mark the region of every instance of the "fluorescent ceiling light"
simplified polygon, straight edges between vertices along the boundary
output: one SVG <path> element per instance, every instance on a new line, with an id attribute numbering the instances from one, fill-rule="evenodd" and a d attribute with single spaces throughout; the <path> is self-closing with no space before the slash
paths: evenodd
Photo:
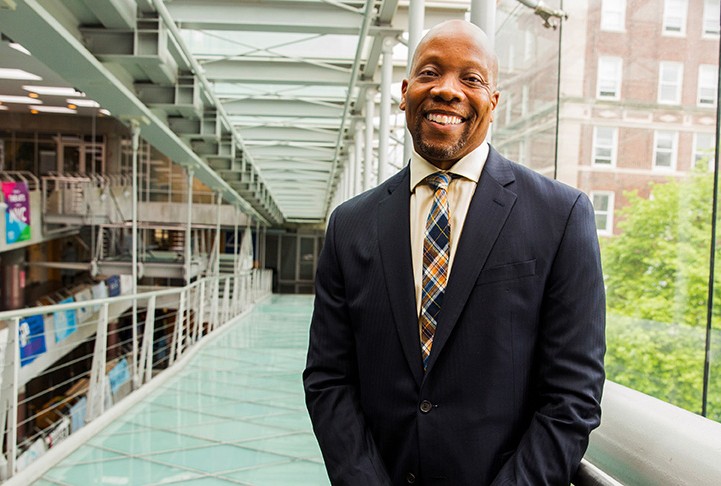
<path id="1" fill-rule="evenodd" d="M 38 105 L 42 104 L 42 101 L 25 96 L 0 95 L 0 102 L 5 103 L 28 104 Z"/>
<path id="2" fill-rule="evenodd" d="M 32 110 L 40 112 L 49 113 L 57 113 L 76 114 L 77 111 L 65 107 L 51 106 L 35 106 L 31 107 L 28 107 Z"/>
<path id="3" fill-rule="evenodd" d="M 11 42 L 13 43 L 8 43 L 10 47 L 19 51 L 27 55 L 31 55 L 31 53 L 19 43 Z"/>
<path id="4" fill-rule="evenodd" d="M 111 115 L 110 111 L 106 109 L 100 109 L 99 112 L 100 113 L 104 115 L 109 116 Z"/>
<path id="5" fill-rule="evenodd" d="M 0 111 L 8 110 L 8 107 L 3 105 L 0 105 Z"/>
<path id="6" fill-rule="evenodd" d="M 59 96 L 80 97 L 85 97 L 85 94 L 76 90 L 76 89 L 69 87 L 40 86 L 29 85 L 25 85 L 21 87 L 27 91 L 36 93 L 42 95 L 55 95 Z"/>
<path id="7" fill-rule="evenodd" d="M 75 106 L 82 107 L 96 107 L 94 108 L 100 107 L 99 103 L 93 100 L 87 99 L 66 99 L 67 103 L 77 105 Z"/>
<path id="8" fill-rule="evenodd" d="M 42 78 L 36 75 L 20 69 L 8 68 L 0 68 L 0 79 L 26 80 L 42 80 Z"/>

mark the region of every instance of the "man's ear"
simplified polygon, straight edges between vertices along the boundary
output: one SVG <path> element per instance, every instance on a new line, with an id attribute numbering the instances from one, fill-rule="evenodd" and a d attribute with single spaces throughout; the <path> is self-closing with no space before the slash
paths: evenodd
<path id="1" fill-rule="evenodd" d="M 404 111 L 406 106 L 406 94 L 408 85 L 408 81 L 409 80 L 405 79 L 402 81 L 401 92 L 401 100 L 399 104 L 399 109 Z"/>
<path id="2" fill-rule="evenodd" d="M 493 118 L 494 112 L 496 108 L 498 105 L 500 97 L 500 92 L 497 90 L 492 93 L 491 98 L 491 107 L 492 105 L 490 116 L 490 121 L 493 122 Z"/>

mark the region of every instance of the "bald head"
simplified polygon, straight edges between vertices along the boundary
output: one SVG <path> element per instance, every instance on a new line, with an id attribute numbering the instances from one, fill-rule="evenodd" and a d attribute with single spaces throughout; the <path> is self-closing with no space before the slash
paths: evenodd
<path id="1" fill-rule="evenodd" d="M 430 41 L 436 38 L 446 38 L 451 39 L 460 35 L 467 38 L 477 45 L 478 48 L 484 51 L 490 63 L 489 67 L 491 71 L 493 88 L 496 88 L 498 79 L 498 59 L 494 49 L 492 48 L 490 40 L 484 31 L 476 25 L 464 20 L 448 20 L 436 25 L 427 32 L 421 40 L 415 50 L 411 65 L 410 72 L 414 72 L 419 55 Z M 454 49 L 453 43 L 449 43 L 448 47 L 449 51 Z"/>

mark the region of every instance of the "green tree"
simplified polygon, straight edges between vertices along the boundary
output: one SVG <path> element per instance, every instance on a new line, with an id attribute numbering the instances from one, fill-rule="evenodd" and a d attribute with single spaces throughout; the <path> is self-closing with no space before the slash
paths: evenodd
<path id="1" fill-rule="evenodd" d="M 608 323 L 606 368 L 609 379 L 697 413 L 701 410 L 705 332 L 707 312 L 713 189 L 713 174 L 700 169 L 681 179 L 651 185 L 649 198 L 641 197 L 636 190 L 625 194 L 629 202 L 617 214 L 619 235 L 602 240 L 602 252 L 607 293 Z M 715 365 L 716 373 L 712 372 L 709 399 L 709 416 L 721 421 L 721 370 Z M 721 360 L 721 332 L 714 331 L 712 364 Z M 721 308 L 721 266 L 716 272 L 714 298 L 715 309 Z M 721 313 L 715 310 L 715 328 L 721 329 L 718 323 Z"/>

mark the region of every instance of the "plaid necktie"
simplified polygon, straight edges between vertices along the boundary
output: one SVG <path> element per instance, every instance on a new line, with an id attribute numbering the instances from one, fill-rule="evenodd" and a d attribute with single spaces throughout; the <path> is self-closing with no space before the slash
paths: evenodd
<path id="1" fill-rule="evenodd" d="M 450 228 L 447 189 L 452 176 L 448 173 L 438 172 L 427 177 L 426 182 L 433 187 L 435 191 L 431 209 L 427 218 L 423 250 L 422 292 L 419 322 L 421 347 L 424 370 L 426 369 L 437 324 L 437 318 L 441 308 L 447 280 L 450 251 Z"/>

